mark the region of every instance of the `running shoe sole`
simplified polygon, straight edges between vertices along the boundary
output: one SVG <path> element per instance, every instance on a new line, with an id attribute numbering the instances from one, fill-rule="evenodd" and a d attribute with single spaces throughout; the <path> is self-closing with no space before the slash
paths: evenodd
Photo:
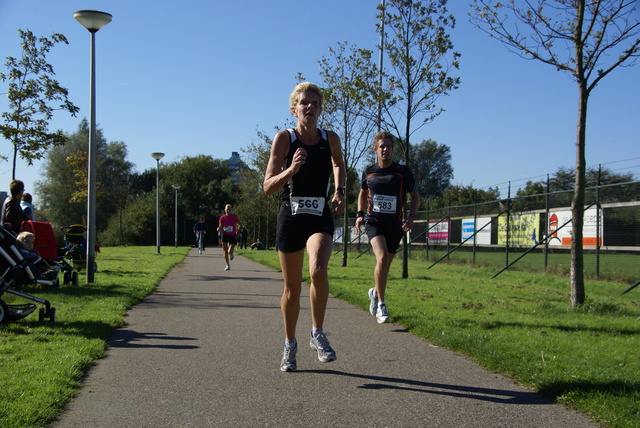
<path id="1" fill-rule="evenodd" d="M 368 294 L 369 298 L 371 302 L 370 303 L 370 311 L 371 315 L 376 316 L 377 311 L 378 299 L 374 288 L 370 288 Z"/>

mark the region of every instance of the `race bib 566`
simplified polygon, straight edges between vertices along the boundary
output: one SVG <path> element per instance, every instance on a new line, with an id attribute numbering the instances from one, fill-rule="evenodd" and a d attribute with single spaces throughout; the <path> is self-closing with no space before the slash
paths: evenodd
<path id="1" fill-rule="evenodd" d="M 321 216 L 324 210 L 325 198 L 321 197 L 309 197 L 295 196 L 290 198 L 291 203 L 292 215 L 305 214 L 310 214 L 314 215 Z"/>

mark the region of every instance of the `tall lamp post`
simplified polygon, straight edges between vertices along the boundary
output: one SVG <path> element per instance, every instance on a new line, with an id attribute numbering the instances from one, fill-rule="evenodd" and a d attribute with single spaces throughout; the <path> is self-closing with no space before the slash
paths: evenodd
<path id="1" fill-rule="evenodd" d="M 175 190 L 175 248 L 179 247 L 178 246 L 178 190 L 182 187 L 178 184 L 173 184 L 172 186 Z"/>
<path id="2" fill-rule="evenodd" d="M 160 159 L 164 157 L 164 153 L 155 152 L 150 154 L 157 162 L 156 187 L 156 226 L 157 254 L 160 254 L 160 221 L 159 200 L 160 196 L 159 185 L 159 163 Z"/>
<path id="3" fill-rule="evenodd" d="M 96 136 L 95 92 L 95 33 L 110 22 L 113 19 L 111 14 L 94 10 L 80 10 L 74 12 L 74 18 L 84 26 L 91 34 L 90 65 L 90 126 L 88 160 L 88 180 L 87 203 L 87 236 L 86 259 L 86 283 L 94 283 L 95 261 L 96 223 L 96 148 L 97 145 Z"/>

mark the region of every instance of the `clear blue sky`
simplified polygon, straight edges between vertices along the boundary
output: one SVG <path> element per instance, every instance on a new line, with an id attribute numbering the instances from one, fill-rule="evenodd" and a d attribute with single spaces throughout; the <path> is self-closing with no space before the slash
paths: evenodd
<path id="1" fill-rule="evenodd" d="M 89 117 L 89 32 L 72 17 L 75 10 L 94 9 L 113 14 L 113 21 L 97 33 L 97 122 L 108 141 L 124 141 L 138 172 L 156 167 L 150 152 L 166 152 L 165 162 L 203 153 L 224 160 L 256 140 L 256 128 L 273 134 L 273 126 L 282 126 L 288 118 L 288 97 L 299 71 L 311 81 L 318 81 L 318 60 L 339 42 L 347 41 L 360 47 L 375 49 L 380 38 L 375 31 L 377 0 L 272 1 L 152 0 L 0 0 L 0 57 L 3 71 L 7 56 L 20 56 L 18 28 L 46 37 L 56 32 L 66 35 L 70 45 L 57 45 L 48 57 L 61 84 L 70 90 L 70 99 L 82 110 L 76 119 L 59 111 L 50 127 L 74 133 L 82 117 Z M 575 163 L 575 138 L 577 114 L 577 87 L 568 74 L 557 72 L 553 67 L 520 58 L 467 22 L 468 0 L 450 0 L 449 9 L 457 18 L 457 28 L 451 32 L 455 47 L 461 54 L 461 87 L 439 102 L 447 111 L 415 134 L 413 142 L 431 138 L 451 148 L 455 184 L 484 188 L 498 186 L 504 197 L 509 180 L 515 188 L 553 173 L 561 166 L 572 167 Z M 593 92 L 589 108 L 587 139 L 587 165 L 602 164 L 617 172 L 631 171 L 640 177 L 640 66 L 615 70 Z M 19 160 L 17 174 L 31 193 L 42 163 L 29 167 Z M 8 190 L 12 164 L 2 162 L 0 166 L 0 189 Z M 2 139 L 0 153 L 11 156 L 11 146 Z M 4 96 L 0 110 L 7 110 Z"/>

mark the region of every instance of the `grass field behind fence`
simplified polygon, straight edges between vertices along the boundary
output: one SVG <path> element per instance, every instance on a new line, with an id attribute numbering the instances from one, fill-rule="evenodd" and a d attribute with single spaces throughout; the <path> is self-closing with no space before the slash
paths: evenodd
<path id="1" fill-rule="evenodd" d="M 600 252 L 598 262 L 595 252 L 589 251 L 584 254 L 584 272 L 586 278 L 625 282 L 631 284 L 640 280 L 640 254 L 628 253 Z M 477 250 L 475 256 L 475 267 L 487 267 L 494 270 L 493 275 L 506 266 L 507 262 L 514 264 L 508 269 L 518 271 L 545 273 L 545 256 L 539 248 L 523 256 L 524 250 L 512 250 L 508 255 L 508 260 L 504 249 L 497 251 Z M 566 251 L 556 251 L 547 254 L 547 260 L 546 273 L 561 275 L 570 275 L 570 254 Z M 430 249 L 428 255 L 424 248 L 414 247 L 411 251 L 411 257 L 420 260 L 429 261 L 429 266 L 446 255 L 448 251 L 441 249 Z M 473 265 L 474 255 L 470 248 L 463 248 L 452 252 L 445 260 L 451 263 Z M 599 277 L 595 276 L 599 269 Z M 452 245 L 450 250 L 456 246 Z"/>
<path id="2" fill-rule="evenodd" d="M 400 279 L 401 260 L 395 260 L 391 270 L 387 300 L 392 321 L 404 326 L 412 333 L 430 342 L 468 356 L 487 369 L 501 373 L 569 407 L 590 415 L 597 422 L 610 427 L 640 427 L 640 287 L 620 297 L 627 284 L 587 281 L 587 303 L 579 309 L 570 309 L 568 278 L 509 270 L 492 280 L 495 269 L 441 264 L 429 269 L 426 262 L 409 261 L 409 279 Z M 103 248 L 97 259 L 100 270 L 93 284 L 77 286 L 62 286 L 58 289 L 28 288 L 35 295 L 50 300 L 57 310 L 57 323 L 39 322 L 36 313 L 18 322 L 0 325 L 0 425 L 7 428 L 47 426 L 75 393 L 87 369 L 105 354 L 106 341 L 116 328 L 123 326 L 126 310 L 152 292 L 171 267 L 180 262 L 189 249 L 162 247 L 161 255 L 155 254 L 155 247 L 128 247 L 124 248 Z M 371 287 L 374 261 L 370 255 L 349 254 L 348 267 L 341 267 L 341 255 L 332 256 L 329 274 L 332 294 L 368 311 L 367 289 Z M 278 269 L 277 253 L 273 251 L 239 251 L 258 262 Z M 327 329 L 331 331 L 331 315 L 327 313 Z"/>

